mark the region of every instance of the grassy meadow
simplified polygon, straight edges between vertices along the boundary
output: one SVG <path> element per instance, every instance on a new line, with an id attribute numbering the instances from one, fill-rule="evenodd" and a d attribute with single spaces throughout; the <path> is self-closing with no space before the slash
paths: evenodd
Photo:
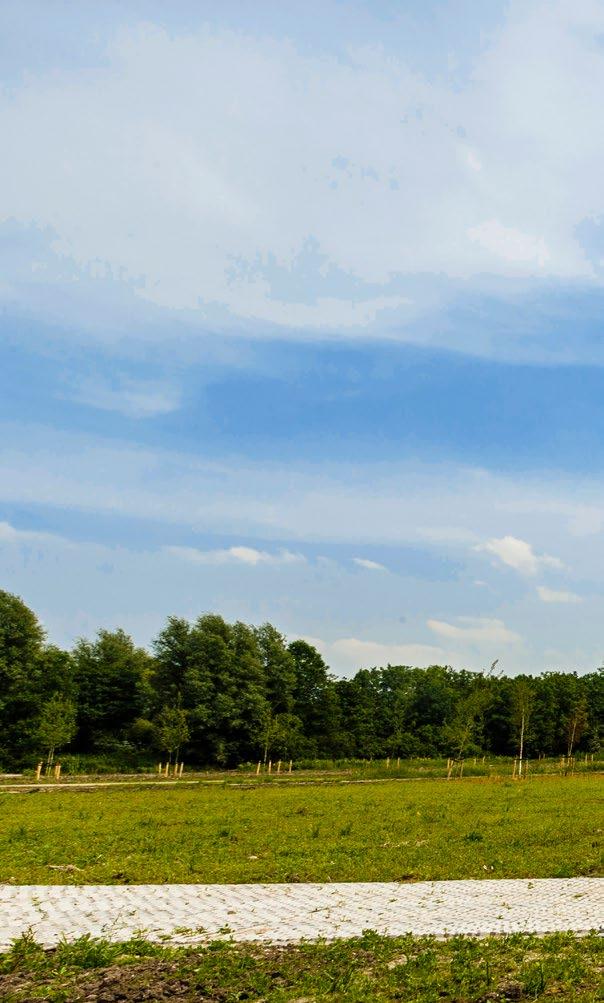
<path id="1" fill-rule="evenodd" d="M 76 789 L 0 795 L 0 882 L 52 884 L 69 883 L 372 881 L 412 881 L 429 879 L 586 876 L 602 873 L 603 786 L 598 775 L 535 778 L 524 783 L 507 779 L 351 784 L 231 784 Z"/>

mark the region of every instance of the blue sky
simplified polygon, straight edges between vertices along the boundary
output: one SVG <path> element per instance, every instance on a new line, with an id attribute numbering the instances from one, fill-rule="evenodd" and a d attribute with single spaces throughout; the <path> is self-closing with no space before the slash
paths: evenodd
<path id="1" fill-rule="evenodd" d="M 20 594 L 38 611 L 52 640 L 64 645 L 103 626 L 123 626 L 146 645 L 170 612 L 192 617 L 209 608 L 251 622 L 274 621 L 286 634 L 313 639 L 338 674 L 387 661 L 480 668 L 497 657 L 507 673 L 560 668 L 587 671 L 601 663 L 604 608 L 604 339 L 604 149 L 599 98 L 604 87 L 604 10 L 599 2 L 335 2 L 81 2 L 6 0 L 0 5 L 0 419 L 0 586 Z"/>

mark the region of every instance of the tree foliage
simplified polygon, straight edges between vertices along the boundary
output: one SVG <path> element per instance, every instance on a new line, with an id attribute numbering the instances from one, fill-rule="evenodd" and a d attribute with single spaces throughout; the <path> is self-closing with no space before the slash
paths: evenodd
<path id="1" fill-rule="evenodd" d="M 38 728 L 38 737 L 40 744 L 46 755 L 47 766 L 51 766 L 56 751 L 71 742 L 77 731 L 77 705 L 59 692 L 55 692 L 42 706 Z"/>
<path id="2" fill-rule="evenodd" d="M 156 723 L 156 741 L 160 750 L 167 753 L 171 763 L 173 757 L 177 762 L 181 747 L 185 745 L 190 736 L 187 720 L 187 713 L 180 707 L 163 707 L 159 714 Z"/>
<path id="3" fill-rule="evenodd" d="M 350 678 L 333 677 L 317 649 L 304 640 L 287 641 L 269 622 L 255 628 L 208 612 L 192 622 L 171 616 L 147 653 L 122 630 L 101 630 L 93 640 L 81 639 L 70 652 L 46 644 L 43 630 L 33 612 L 19 598 L 0 591 L 0 765 L 6 767 L 33 760 L 42 746 L 48 753 L 69 743 L 76 752 L 98 754 L 126 751 L 134 763 L 151 757 L 158 747 L 172 756 L 185 754 L 189 763 L 230 765 L 265 758 L 427 756 L 440 755 L 459 758 L 482 751 L 517 755 L 522 741 L 523 756 L 560 755 L 599 750 L 604 712 L 604 669 L 580 676 L 573 672 L 554 672 L 512 679 L 436 666 L 421 668 L 397 665 L 363 668 Z"/>

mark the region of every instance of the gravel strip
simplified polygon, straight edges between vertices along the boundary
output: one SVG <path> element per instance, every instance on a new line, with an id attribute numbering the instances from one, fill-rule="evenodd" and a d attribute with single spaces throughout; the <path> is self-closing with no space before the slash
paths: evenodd
<path id="1" fill-rule="evenodd" d="M 50 947 L 63 937 L 71 940 L 85 934 L 120 941 L 141 933 L 152 940 L 192 943 L 221 938 L 272 943 L 353 937 L 369 929 L 388 935 L 478 935 L 567 931 L 582 933 L 604 927 L 604 879 L 575 878 L 571 879 L 518 879 L 439 881 L 408 884 L 382 883 L 86 886 L 0 886 L 0 949 L 6 949 L 12 940 L 30 929 L 38 942 Z"/>

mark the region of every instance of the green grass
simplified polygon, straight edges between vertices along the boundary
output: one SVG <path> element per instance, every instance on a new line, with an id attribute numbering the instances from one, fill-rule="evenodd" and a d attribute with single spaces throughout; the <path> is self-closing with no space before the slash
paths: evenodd
<path id="1" fill-rule="evenodd" d="M 359 939 L 281 948 L 215 943 L 203 948 L 165 948 L 139 940 L 119 945 L 84 938 L 46 953 L 27 936 L 16 943 L 10 953 L 0 958 L 0 998 L 6 1003 L 28 1003 L 39 998 L 55 1003 L 78 1003 L 87 1000 L 157 1001 L 174 1000 L 227 1003 L 244 1000 L 260 1003 L 393 1003 L 485 1003 L 508 1000 L 556 1000 L 562 1003 L 595 1003 L 602 998 L 602 940 L 594 935 L 579 939 L 567 934 L 541 938 L 519 935 L 481 940 L 458 937 L 444 942 L 428 938 L 385 938 L 369 932 Z"/>
<path id="2" fill-rule="evenodd" d="M 334 785 L 289 785 L 110 788 L 81 792 L 68 790 L 31 794 L 0 794 L 0 882 L 53 884 L 61 883 L 353 881 L 513 877 L 560 877 L 601 874 L 602 786 L 597 776 L 527 781 L 445 781 Z M 70 870 L 54 870 L 57 864 Z"/>

